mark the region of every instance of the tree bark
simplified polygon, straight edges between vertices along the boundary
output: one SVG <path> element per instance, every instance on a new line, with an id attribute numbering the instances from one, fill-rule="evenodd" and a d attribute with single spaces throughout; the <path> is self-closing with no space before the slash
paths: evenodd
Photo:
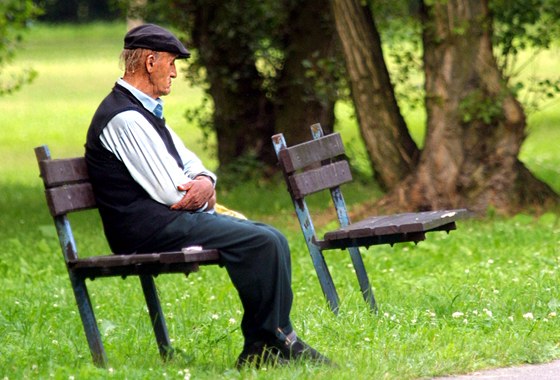
<path id="1" fill-rule="evenodd" d="M 216 132 L 218 148 L 218 158 L 221 166 L 230 164 L 240 157 L 252 153 L 259 159 L 272 161 L 273 153 L 269 137 L 274 133 L 272 106 L 262 90 L 262 79 L 255 65 L 254 52 L 246 42 L 252 38 L 250 28 L 235 28 L 235 14 L 226 14 L 229 9 L 213 2 L 200 1 L 195 9 L 195 20 L 192 32 L 193 41 L 200 54 L 200 62 L 206 68 L 209 86 L 208 91 L 214 102 L 213 125 Z M 230 20 L 230 27 L 223 27 L 225 20 Z M 222 24 L 221 28 L 214 27 Z"/>
<path id="2" fill-rule="evenodd" d="M 273 134 L 283 132 L 291 144 L 310 139 L 309 125 L 319 122 L 329 131 L 334 121 L 334 100 L 323 97 L 314 91 L 317 78 L 308 77 L 302 61 L 308 61 L 316 68 L 319 61 L 332 56 L 333 52 L 334 29 L 331 22 L 322 22 L 331 18 L 327 0 L 292 0 L 260 2 L 256 1 L 174 0 L 170 17 L 180 28 L 189 32 L 197 54 L 193 54 L 196 64 L 204 68 L 207 91 L 213 102 L 212 129 L 216 132 L 218 157 L 221 167 L 236 163 L 239 158 L 248 155 L 275 169 L 277 160 L 270 139 Z M 258 70 L 260 49 L 263 41 L 271 46 L 270 51 L 281 57 L 275 75 L 264 75 Z M 265 67 L 268 71 L 275 64 Z"/>
<path id="3" fill-rule="evenodd" d="M 338 33 L 343 47 L 347 69 L 351 84 L 351 90 L 361 132 L 369 155 L 376 180 L 386 190 L 393 188 L 414 169 L 419 157 L 419 150 L 410 135 L 397 103 L 386 65 L 383 56 L 380 37 L 375 25 L 370 9 L 361 5 L 361 0 L 331 0 Z"/>
<path id="4" fill-rule="evenodd" d="M 426 142 L 416 171 L 398 186 L 383 200 L 382 204 L 417 210 L 443 208 L 465 207 L 483 214 L 489 207 L 508 214 L 527 207 L 541 207 L 558 202 L 558 197 L 550 187 L 537 179 L 525 168 L 518 158 L 520 147 L 525 138 L 526 118 L 522 107 L 509 90 L 498 68 L 492 49 L 492 22 L 487 0 L 450 0 L 443 2 L 423 3 L 422 7 L 427 126 Z"/>
<path id="5" fill-rule="evenodd" d="M 328 87 L 326 92 L 331 89 L 336 81 L 334 73 L 321 71 L 320 65 L 321 61 L 336 59 L 338 51 L 336 32 L 328 0 L 303 0 L 294 5 L 288 15 L 289 24 L 285 27 L 286 33 L 283 39 L 285 44 L 284 51 L 285 57 L 282 70 L 279 74 L 275 106 L 276 124 L 276 131 L 284 133 L 289 145 L 300 143 L 309 140 L 311 136 L 309 126 L 316 123 L 321 123 L 326 134 L 331 132 L 335 117 L 334 112 L 335 97 L 317 90 L 317 77 L 308 77 L 307 73 L 310 69 L 315 73 L 321 73 L 320 80 Z"/>

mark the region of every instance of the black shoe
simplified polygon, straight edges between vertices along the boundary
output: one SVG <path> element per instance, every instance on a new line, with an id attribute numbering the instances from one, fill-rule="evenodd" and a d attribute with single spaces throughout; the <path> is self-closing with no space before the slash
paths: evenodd
<path id="1" fill-rule="evenodd" d="M 294 331 L 286 336 L 280 332 L 278 339 L 271 343 L 271 346 L 275 347 L 279 352 L 282 358 L 287 361 L 298 361 L 302 360 L 319 364 L 334 366 L 333 362 L 306 343 L 302 340 L 298 338 Z"/>
<path id="2" fill-rule="evenodd" d="M 246 366 L 258 368 L 265 365 L 273 365 L 271 366 L 287 364 L 287 361 L 282 356 L 281 352 L 277 348 L 262 341 L 258 341 L 244 347 L 235 364 L 236 368 L 239 369 Z"/>

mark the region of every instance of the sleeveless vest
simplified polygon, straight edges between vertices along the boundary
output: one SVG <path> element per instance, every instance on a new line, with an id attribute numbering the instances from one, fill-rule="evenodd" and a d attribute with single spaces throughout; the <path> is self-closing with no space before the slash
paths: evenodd
<path id="1" fill-rule="evenodd" d="M 116 84 L 109 95 L 103 100 L 94 115 L 88 131 L 85 147 L 85 156 L 89 174 L 107 240 L 114 253 L 134 253 L 156 233 L 179 216 L 180 212 L 171 210 L 167 206 L 153 200 L 149 195 L 133 178 L 126 167 L 117 157 L 102 146 L 100 135 L 107 124 L 115 115 L 128 110 L 133 110 L 139 112 L 149 121 L 163 141 L 168 151 L 175 159 L 178 165 L 182 168 L 181 160 L 163 120 L 158 118 L 144 108 L 142 104 L 125 88 Z"/>

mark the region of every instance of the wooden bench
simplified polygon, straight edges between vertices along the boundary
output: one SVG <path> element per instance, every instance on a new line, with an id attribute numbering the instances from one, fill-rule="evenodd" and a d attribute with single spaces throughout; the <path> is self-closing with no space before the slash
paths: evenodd
<path id="1" fill-rule="evenodd" d="M 376 302 L 359 248 L 382 244 L 392 244 L 402 242 L 418 242 L 425 239 L 426 232 L 439 231 L 448 231 L 456 229 L 455 221 L 468 215 L 467 209 L 444 210 L 371 217 L 355 223 L 350 222 L 340 186 L 352 180 L 349 164 L 345 159 L 345 151 L 340 134 L 336 133 L 324 136 L 320 124 L 313 124 L 311 128 L 313 139 L 307 142 L 288 147 L 282 134 L 273 135 L 272 140 L 300 224 L 323 292 L 332 311 L 338 313 L 339 298 L 322 251 L 333 249 L 348 249 L 352 261 L 363 297 L 372 310 L 376 310 Z M 322 239 L 317 236 L 309 210 L 305 201 L 306 196 L 329 188 L 341 228 L 325 233 Z"/>
<path id="2" fill-rule="evenodd" d="M 93 360 L 97 366 L 107 367 L 107 358 L 86 285 L 86 279 L 92 280 L 98 277 L 129 276 L 135 275 L 139 276 L 160 354 L 165 359 L 170 358 L 173 352 L 154 280 L 155 276 L 165 273 L 181 273 L 188 274 L 199 269 L 199 265 L 218 264 L 220 253 L 216 250 L 205 250 L 195 247 L 188 247 L 180 251 L 121 255 L 112 254 L 91 256 L 80 258 L 67 214 L 77 211 L 96 208 L 96 204 L 90 182 L 84 157 L 61 159 L 52 159 L 47 145 L 35 148 L 35 152 L 44 184 L 47 204 L 54 221 L 63 255 Z"/>

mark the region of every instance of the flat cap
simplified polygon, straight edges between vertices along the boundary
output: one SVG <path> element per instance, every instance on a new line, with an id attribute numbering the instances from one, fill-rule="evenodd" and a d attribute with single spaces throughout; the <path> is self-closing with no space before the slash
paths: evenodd
<path id="1" fill-rule="evenodd" d="M 140 48 L 177 54 L 177 58 L 186 58 L 190 57 L 190 53 L 182 43 L 169 31 L 155 24 L 144 24 L 129 30 L 124 39 L 124 49 L 135 49 Z"/>

